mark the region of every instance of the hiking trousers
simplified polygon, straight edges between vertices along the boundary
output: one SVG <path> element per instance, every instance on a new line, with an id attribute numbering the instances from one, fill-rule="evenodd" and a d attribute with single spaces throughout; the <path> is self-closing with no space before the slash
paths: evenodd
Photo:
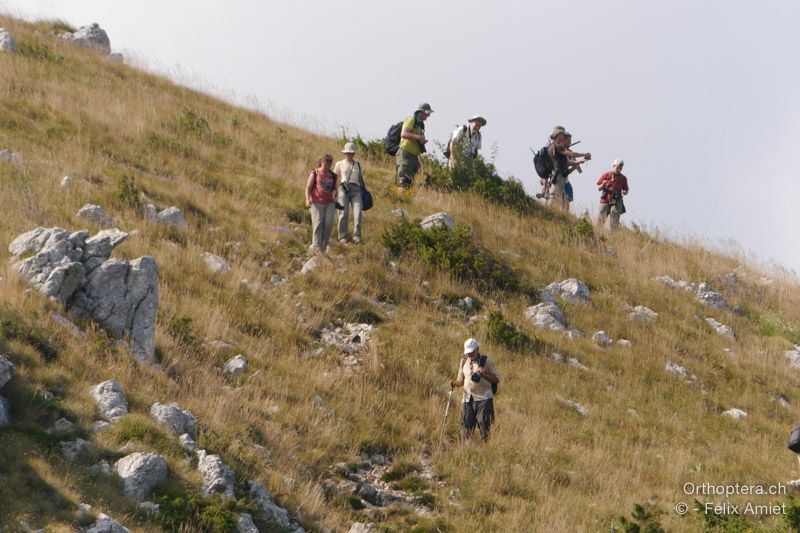
<path id="1" fill-rule="evenodd" d="M 566 177 L 559 175 L 552 181 L 548 192 L 549 194 L 547 201 L 547 206 L 555 207 L 564 210 L 569 210 L 569 201 L 565 191 Z"/>
<path id="2" fill-rule="evenodd" d="M 325 204 L 312 203 L 311 207 L 309 208 L 312 220 L 312 248 L 322 252 L 326 251 L 333 228 L 335 217 L 335 203 Z"/>
<path id="3" fill-rule="evenodd" d="M 618 207 L 616 203 L 612 204 L 601 204 L 601 208 L 598 217 L 598 225 L 601 229 L 605 226 L 606 219 L 610 217 L 610 230 L 616 230 L 619 226 L 620 217 L 623 211 Z"/>
<path id="4" fill-rule="evenodd" d="M 357 240 L 361 240 L 362 210 L 362 191 L 360 186 L 351 183 L 349 192 L 343 194 L 340 202 L 344 208 L 339 213 L 338 228 L 338 240 L 347 239 L 348 229 L 348 220 L 350 211 L 352 210 L 354 222 L 353 238 Z"/>
<path id="5" fill-rule="evenodd" d="M 471 438 L 477 425 L 484 441 L 488 440 L 490 431 L 490 427 L 494 420 L 493 397 L 486 400 L 475 400 L 472 396 L 468 402 L 462 402 L 462 436 L 465 440 Z"/>
<path id="6" fill-rule="evenodd" d="M 396 157 L 397 171 L 400 187 L 411 187 L 415 176 L 418 172 L 420 168 L 419 158 L 402 149 L 398 149 Z"/>

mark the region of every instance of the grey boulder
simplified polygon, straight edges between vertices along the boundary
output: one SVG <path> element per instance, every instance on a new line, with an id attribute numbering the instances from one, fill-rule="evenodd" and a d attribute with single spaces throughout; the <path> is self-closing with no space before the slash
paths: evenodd
<path id="1" fill-rule="evenodd" d="M 227 262 L 222 258 L 209 252 L 203 252 L 202 257 L 209 269 L 214 273 L 226 273 L 230 271 L 230 268 Z"/>
<path id="2" fill-rule="evenodd" d="M 588 302 L 590 295 L 590 291 L 587 285 L 582 281 L 575 278 L 570 278 L 557 283 L 552 283 L 540 291 L 540 299 L 545 302 L 555 303 L 556 296 L 560 296 L 564 301 L 571 302 Z"/>
<path id="3" fill-rule="evenodd" d="M 196 419 L 193 414 L 182 409 L 176 404 L 165 405 L 157 402 L 152 405 L 150 411 L 151 418 L 161 425 L 166 427 L 178 435 L 187 434 L 193 438 L 196 438 Z"/>
<path id="4" fill-rule="evenodd" d="M 560 309 L 554 303 L 545 302 L 529 307 L 525 310 L 525 317 L 532 322 L 536 328 L 547 329 L 557 331 L 564 331 L 566 328 L 565 319 Z"/>
<path id="5" fill-rule="evenodd" d="M 234 490 L 234 473 L 231 468 L 224 464 L 219 455 L 210 455 L 204 450 L 197 451 L 198 463 L 198 468 L 203 480 L 202 489 L 205 494 L 210 495 L 218 495 L 224 498 L 232 499 L 235 497 Z"/>
<path id="6" fill-rule="evenodd" d="M 0 354 L 0 389 L 10 380 L 14 373 L 15 367 L 11 361 L 4 356 Z"/>
<path id="7" fill-rule="evenodd" d="M 115 380 L 108 380 L 91 388 L 91 392 L 98 408 L 98 410 L 102 418 L 110 422 L 114 422 L 128 413 L 128 406 L 123 389 L 119 383 Z"/>
<path id="8" fill-rule="evenodd" d="M 431 229 L 438 225 L 444 225 L 449 230 L 453 230 L 455 223 L 452 217 L 445 212 L 440 212 L 428 216 L 421 221 L 420 225 L 424 229 Z"/>
<path id="9" fill-rule="evenodd" d="M 77 46 L 98 51 L 107 55 L 110 54 L 110 41 L 107 34 L 96 22 L 90 25 L 82 27 L 75 32 L 68 32 L 61 35 L 61 38 Z"/>
<path id="10" fill-rule="evenodd" d="M 183 229 L 188 227 L 182 212 L 179 208 L 173 206 L 163 210 L 155 215 L 155 222 Z"/>
<path id="11" fill-rule="evenodd" d="M 107 211 L 100 206 L 93 204 L 85 204 L 77 213 L 77 217 L 83 220 L 104 228 L 107 228 L 113 225 L 113 218 Z"/>
<path id="12" fill-rule="evenodd" d="M 733 339 L 735 336 L 733 330 L 728 326 L 721 323 L 710 317 L 707 317 L 705 320 L 717 333 L 723 336 Z"/>
<path id="13" fill-rule="evenodd" d="M 238 515 L 237 526 L 237 533 L 259 533 L 258 529 L 254 523 L 251 515 L 247 513 L 242 513 Z"/>
<path id="14" fill-rule="evenodd" d="M 241 354 L 240 354 L 230 359 L 225 363 L 224 368 L 225 373 L 236 375 L 242 374 L 248 367 L 248 363 L 245 357 Z"/>
<path id="15" fill-rule="evenodd" d="M 88 529 L 87 528 L 86 533 L 130 533 L 130 530 L 120 524 L 107 515 L 101 513 L 98 517 L 97 521 Z"/>
<path id="16" fill-rule="evenodd" d="M 72 441 L 63 441 L 59 443 L 62 455 L 69 461 L 73 462 L 77 461 L 85 455 L 91 450 L 91 443 L 80 438 L 78 438 Z"/>
<path id="17" fill-rule="evenodd" d="M 22 165 L 24 160 L 21 154 L 7 150 L 8 149 L 0 150 L 0 161 L 4 161 L 10 163 L 18 165 Z"/>
<path id="18" fill-rule="evenodd" d="M 13 54 L 17 52 L 17 48 L 16 41 L 12 34 L 4 28 L 0 28 L 0 52 L 8 52 Z"/>
<path id="19" fill-rule="evenodd" d="M 0 395 L 0 428 L 8 426 L 10 423 L 10 408 L 8 400 Z"/>
<path id="20" fill-rule="evenodd" d="M 147 453 L 135 452 L 117 461 L 114 468 L 124 484 L 124 492 L 129 496 L 139 501 L 144 500 L 155 486 L 167 479 L 168 471 L 166 462 L 162 456 L 154 453 Z"/>
<path id="21" fill-rule="evenodd" d="M 275 503 L 264 485 L 255 481 L 248 481 L 250 499 L 254 501 L 262 513 L 268 518 L 284 528 L 290 528 L 292 524 L 289 518 L 288 511 Z"/>

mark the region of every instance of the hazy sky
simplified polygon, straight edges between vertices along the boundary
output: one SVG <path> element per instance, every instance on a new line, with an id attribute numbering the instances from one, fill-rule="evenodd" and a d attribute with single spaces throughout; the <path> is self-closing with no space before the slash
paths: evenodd
<path id="1" fill-rule="evenodd" d="M 793 218 L 800 195 L 800 182 L 794 156 L 800 145 L 800 72 L 798 68 L 800 1 L 607 0 L 599 1 L 406 0 L 402 2 L 363 0 L 226 1 L 0 0 L 0 11 L 26 18 L 60 18 L 75 26 L 97 22 L 108 32 L 113 48 L 149 68 L 241 103 L 256 103 L 272 115 L 314 129 L 337 133 L 341 127 L 368 138 L 382 137 L 389 125 L 407 116 L 419 102 L 429 102 L 435 111 L 427 123 L 429 137 L 442 141 L 472 114 L 485 115 L 484 156 L 497 146 L 496 164 L 502 175 L 519 177 L 532 192 L 534 185 L 530 148 L 541 147 L 554 124 L 565 125 L 595 158 L 583 175 L 573 175 L 577 203 L 596 208 L 598 196 L 594 183 L 614 158 L 623 158 L 631 189 L 623 221 L 634 221 L 674 233 L 696 235 L 713 245 L 732 238 L 763 260 L 772 258 L 800 272 L 800 235 Z"/>

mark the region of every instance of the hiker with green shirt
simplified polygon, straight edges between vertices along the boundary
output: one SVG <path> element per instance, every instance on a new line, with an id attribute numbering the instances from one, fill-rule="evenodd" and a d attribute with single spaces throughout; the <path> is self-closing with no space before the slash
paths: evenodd
<path id="1" fill-rule="evenodd" d="M 414 114 L 403 121 L 399 148 L 396 155 L 397 172 L 400 188 L 410 188 L 413 184 L 413 180 L 420 168 L 419 156 L 426 151 L 425 145 L 428 141 L 425 135 L 425 128 L 424 121 L 434 112 L 428 102 L 419 105 Z"/>
<path id="2" fill-rule="evenodd" d="M 494 420 L 493 396 L 500 378 L 492 359 L 479 353 L 479 344 L 473 337 L 464 342 L 464 356 L 461 360 L 457 378 L 450 383 L 451 389 L 464 386 L 464 393 L 462 401 L 462 435 L 465 440 L 471 438 L 477 425 L 484 441 L 488 440 L 491 426 Z"/>

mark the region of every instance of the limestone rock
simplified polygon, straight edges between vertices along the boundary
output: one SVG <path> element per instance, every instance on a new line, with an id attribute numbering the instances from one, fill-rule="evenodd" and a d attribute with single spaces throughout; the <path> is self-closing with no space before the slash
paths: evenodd
<path id="1" fill-rule="evenodd" d="M 24 161 L 21 154 L 4 149 L 5 150 L 0 150 L 0 161 L 3 161 L 18 165 L 22 165 Z"/>
<path id="2" fill-rule="evenodd" d="M 153 514 L 157 514 L 160 510 L 160 505 L 149 501 L 145 501 L 138 504 L 138 509 L 143 512 Z"/>
<path id="3" fill-rule="evenodd" d="M 665 367 L 666 371 L 671 374 L 680 376 L 685 380 L 688 385 L 694 385 L 697 381 L 697 377 L 694 375 L 690 375 L 686 369 L 671 361 L 668 361 Z"/>
<path id="4" fill-rule="evenodd" d="M 270 283 L 273 285 L 283 285 L 287 283 L 286 279 L 276 274 L 273 274 L 270 279 Z"/>
<path id="5" fill-rule="evenodd" d="M 99 226 L 105 228 L 111 227 L 113 224 L 113 218 L 107 211 L 98 205 L 90 204 L 85 204 L 78 212 L 76 216 L 81 219 Z"/>
<path id="6" fill-rule="evenodd" d="M 423 219 L 420 223 L 423 229 L 430 229 L 438 225 L 444 225 L 449 230 L 453 230 L 455 223 L 452 217 L 445 212 L 440 212 L 431 215 Z"/>
<path id="7" fill-rule="evenodd" d="M 195 439 L 191 435 L 187 434 L 182 434 L 179 438 L 179 443 L 183 449 L 189 452 L 195 452 L 197 449 L 197 445 Z"/>
<path id="8" fill-rule="evenodd" d="M 587 417 L 589 413 L 586 407 L 578 403 L 564 398 L 557 394 L 556 398 L 558 402 L 565 406 L 575 410 L 583 417 Z"/>
<path id="9" fill-rule="evenodd" d="M 63 441 L 59 443 L 62 455 L 70 462 L 75 462 L 91 450 L 91 445 L 88 441 L 78 438 L 72 441 Z"/>
<path id="10" fill-rule="evenodd" d="M 736 408 L 732 408 L 723 412 L 722 415 L 729 417 L 735 420 L 743 420 L 747 418 L 747 413 L 740 409 Z"/>
<path id="11" fill-rule="evenodd" d="M 177 404 L 173 404 L 167 405 L 156 402 L 151 406 L 150 413 L 151 418 L 161 425 L 165 426 L 178 435 L 187 434 L 193 438 L 196 438 L 196 419 L 193 414 L 180 408 Z"/>
<path id="12" fill-rule="evenodd" d="M 226 273 L 230 271 L 230 267 L 224 259 L 209 252 L 203 252 L 202 257 L 209 269 L 214 273 Z"/>
<path id="13" fill-rule="evenodd" d="M 639 321 L 649 324 L 654 324 L 658 317 L 658 315 L 656 312 L 649 308 L 641 305 L 636 305 L 629 314 L 629 319 Z"/>
<path id="14" fill-rule="evenodd" d="M 11 361 L 4 356 L 0 354 L 0 389 L 10 380 L 14 373 L 15 367 Z"/>
<path id="15" fill-rule="evenodd" d="M 319 255 L 315 255 L 306 261 L 303 265 L 300 271 L 300 275 L 304 275 L 314 270 L 319 267 L 322 262 L 322 257 Z"/>
<path id="16" fill-rule="evenodd" d="M 110 54 L 110 41 L 107 34 L 96 22 L 90 25 L 82 27 L 77 31 L 72 33 L 68 32 L 61 35 L 61 38 L 73 44 L 82 48 L 91 49 L 106 54 Z"/>
<path id="17" fill-rule="evenodd" d="M 394 217 L 399 218 L 406 218 L 407 214 L 405 210 L 401 208 L 396 208 L 391 211 L 391 213 Z"/>
<path id="18" fill-rule="evenodd" d="M 348 531 L 348 533 L 375 533 L 379 531 L 377 526 L 373 523 L 368 523 L 354 522 Z"/>
<path id="19" fill-rule="evenodd" d="M 147 453 L 135 452 L 119 460 L 115 465 L 115 470 L 124 483 L 124 492 L 129 496 L 137 500 L 142 500 L 146 498 L 154 487 L 167 479 L 168 475 L 167 463 L 162 456 L 154 453 Z"/>
<path id="20" fill-rule="evenodd" d="M 117 53 L 112 53 L 108 56 L 112 61 L 123 64 L 124 62 L 124 57 L 122 53 L 116 52 Z"/>
<path id="21" fill-rule="evenodd" d="M 59 184 L 59 187 L 63 190 L 69 189 L 71 185 L 72 181 L 72 179 L 70 176 L 66 175 L 61 180 Z"/>
<path id="22" fill-rule="evenodd" d="M 4 28 L 0 28 L 0 52 L 8 52 L 14 54 L 17 52 L 17 48 L 16 41 L 12 34 Z"/>
<path id="23" fill-rule="evenodd" d="M 197 452 L 198 460 L 198 470 L 201 474 L 203 481 L 202 489 L 205 494 L 210 495 L 219 495 L 225 498 L 234 498 L 234 473 L 228 466 L 224 464 L 219 455 L 209 455 L 204 449 Z"/>
<path id="24" fill-rule="evenodd" d="M 163 210 L 155 215 L 155 220 L 156 222 L 182 229 L 186 229 L 188 226 L 182 212 L 179 208 L 173 206 Z"/>
<path id="25" fill-rule="evenodd" d="M 121 385 L 115 380 L 109 380 L 92 387 L 91 392 L 97 405 L 100 414 L 102 418 L 110 422 L 114 422 L 128 413 L 128 405 Z"/>
<path id="26" fill-rule="evenodd" d="M 718 334 L 728 337 L 732 339 L 735 337 L 733 330 L 730 327 L 723 324 L 708 316 L 705 320 Z"/>
<path id="27" fill-rule="evenodd" d="M 130 533 L 130 530 L 120 524 L 107 515 L 101 513 L 98 517 L 97 521 L 88 529 L 87 528 L 86 533 Z"/>
<path id="28" fill-rule="evenodd" d="M 346 323 L 343 328 L 338 327 L 334 329 L 327 328 L 323 330 L 320 337 L 322 342 L 339 350 L 344 353 L 353 354 L 362 352 L 367 349 L 371 334 L 375 328 L 369 324 L 358 324 Z"/>
<path id="29" fill-rule="evenodd" d="M 0 395 L 0 428 L 8 426 L 10 423 L 10 408 L 8 400 Z"/>
<path id="30" fill-rule="evenodd" d="M 584 282 L 573 277 L 557 283 L 552 283 L 540 291 L 540 297 L 543 302 L 555 303 L 556 296 L 560 296 L 564 300 L 568 302 L 588 302 L 590 295 L 590 291 L 588 287 Z"/>
<path id="31" fill-rule="evenodd" d="M 83 338 L 83 334 L 79 328 L 72 322 L 67 318 L 57 311 L 51 312 L 51 316 L 52 320 L 68 330 L 73 337 L 78 338 Z"/>
<path id="32" fill-rule="evenodd" d="M 699 284 L 689 282 L 684 280 L 676 281 L 668 276 L 662 276 L 655 279 L 659 282 L 671 288 L 684 290 L 695 294 L 696 299 L 704 304 L 717 309 L 724 309 L 729 308 L 729 305 L 722 295 L 713 289 L 706 281 Z"/>
<path id="33" fill-rule="evenodd" d="M 611 346 L 613 342 L 606 332 L 601 330 L 595 333 L 592 337 L 592 341 L 593 341 L 600 346 L 607 347 Z"/>
<path id="34" fill-rule="evenodd" d="M 285 528 L 290 528 L 291 524 L 287 510 L 276 504 L 273 500 L 265 486 L 258 482 L 249 480 L 248 484 L 250 497 L 257 505 L 260 511 L 268 518 Z"/>
<path id="35" fill-rule="evenodd" d="M 800 369 L 800 345 L 795 345 L 793 350 L 789 350 L 785 351 L 785 356 L 788 360 L 791 368 L 796 369 Z"/>
<path id="36" fill-rule="evenodd" d="M 92 318 L 105 327 L 112 335 L 121 338 L 127 334 L 131 339 L 131 348 L 134 357 L 143 362 L 154 362 L 156 314 L 159 300 L 158 291 L 158 270 L 154 257 L 146 256 L 131 261 L 109 260 L 94 269 L 87 277 L 81 289 L 77 291 L 71 302 L 72 310 L 80 318 Z"/>
<path id="37" fill-rule="evenodd" d="M 225 363 L 224 368 L 225 373 L 236 375 L 242 374 L 248 367 L 248 363 L 245 357 L 241 354 L 240 354 L 230 359 Z"/>
<path id="38" fill-rule="evenodd" d="M 71 431 L 76 428 L 76 425 L 72 422 L 65 418 L 59 418 L 47 431 L 48 434 L 55 435 L 67 433 Z"/>
<path id="39" fill-rule="evenodd" d="M 632 346 L 632 344 L 630 340 L 624 339 L 620 339 L 616 341 L 616 345 L 622 347 L 628 347 Z"/>
<path id="40" fill-rule="evenodd" d="M 242 513 L 238 515 L 237 528 L 237 533 L 259 533 L 258 529 L 254 523 L 251 515 L 247 513 Z"/>
<path id="41" fill-rule="evenodd" d="M 527 308 L 525 312 L 525 317 L 532 321 L 535 327 L 557 331 L 563 331 L 566 329 L 564 316 L 559 308 L 553 303 L 544 302 Z"/>

